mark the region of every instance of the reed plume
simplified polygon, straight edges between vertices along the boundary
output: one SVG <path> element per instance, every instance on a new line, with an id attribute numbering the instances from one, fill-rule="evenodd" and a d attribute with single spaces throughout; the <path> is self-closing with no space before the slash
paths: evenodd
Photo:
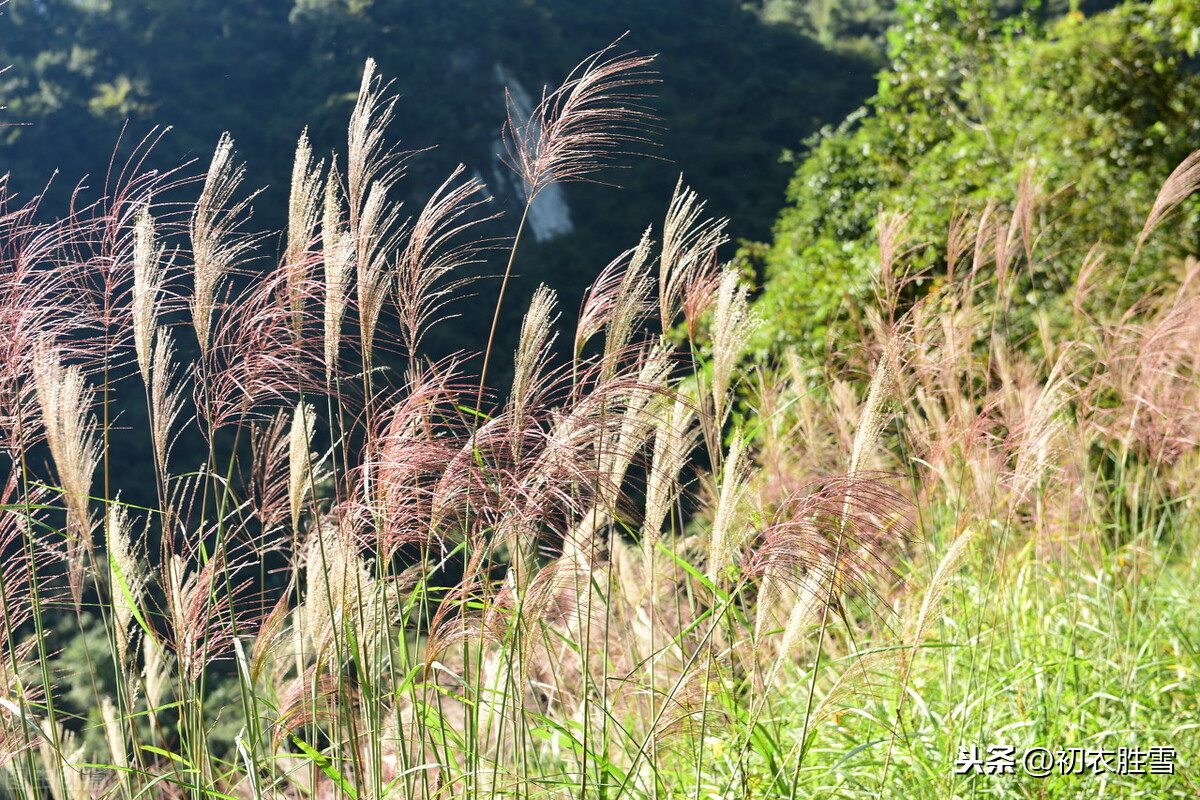
<path id="1" fill-rule="evenodd" d="M 114 611 L 114 628 L 120 662 L 127 665 L 129 648 L 131 641 L 130 626 L 138 612 L 138 608 L 146 583 L 145 571 L 135 556 L 137 548 L 131 534 L 131 524 L 127 508 L 120 503 L 118 499 L 109 505 L 106 521 L 106 542 L 108 553 L 111 601 Z"/>
<path id="2" fill-rule="evenodd" d="M 394 113 L 395 98 L 384 99 L 390 84 L 383 83 L 377 74 L 374 59 L 368 59 L 365 65 L 357 101 L 349 123 L 347 161 L 347 198 L 349 206 L 349 234 L 354 247 L 357 285 L 357 303 L 364 364 L 371 364 L 376 327 L 394 275 L 388 262 L 399 240 L 399 206 L 386 198 L 403 173 L 403 158 L 385 146 L 385 130 Z M 326 241 L 327 249 L 335 244 Z"/>
<path id="3" fill-rule="evenodd" d="M 703 216 L 704 204 L 693 190 L 684 185 L 681 175 L 677 182 L 663 226 L 663 241 L 658 274 L 658 297 L 662 330 L 667 331 L 674 325 L 681 311 L 685 314 L 689 335 L 694 335 L 701 318 L 711 305 L 723 273 L 718 268 L 717 249 L 728 240 L 725 231 L 728 221 L 707 219 Z"/>
<path id="4" fill-rule="evenodd" d="M 233 164 L 233 139 L 227 134 L 223 134 L 217 145 L 206 176 L 202 192 L 193 210 L 190 226 L 194 267 L 194 284 L 191 302 L 193 324 L 202 353 L 208 353 L 212 324 L 212 317 L 222 285 L 227 275 L 252 248 L 253 240 L 237 233 L 237 228 L 252 198 L 233 201 L 245 174 L 244 166 Z"/>
<path id="5" fill-rule="evenodd" d="M 303 334 L 301 317 L 307 292 L 305 287 L 312 264 L 310 249 L 316 238 L 318 225 L 322 215 L 322 186 L 321 175 L 324 165 L 323 161 L 313 163 L 313 156 L 306 129 L 299 139 L 294 158 L 288 206 L 287 238 L 283 259 L 283 267 L 287 275 L 287 295 L 292 313 L 296 319 L 296 332 L 298 340 Z"/>
<path id="6" fill-rule="evenodd" d="M 508 100 L 508 120 L 505 127 L 506 163 L 523 180 L 526 199 L 531 201 L 545 186 L 564 181 L 589 180 L 627 146 L 645 143 L 645 129 L 656 119 L 643 105 L 646 96 L 641 89 L 655 80 L 647 69 L 654 57 L 633 54 L 613 55 L 614 43 L 582 62 L 558 89 L 544 94 L 528 119 L 521 119 L 510 96 Z"/>
<path id="7" fill-rule="evenodd" d="M 1200 187 L 1200 149 L 1192 153 L 1174 169 L 1160 190 L 1137 240 L 1136 247 L 1139 251 L 1146 240 L 1169 216 L 1177 207 Z"/>
<path id="8" fill-rule="evenodd" d="M 183 409 L 183 390 L 177 381 L 174 344 L 169 329 L 159 328 L 155 334 L 150 386 L 150 432 L 156 464 L 160 470 L 165 471 L 172 440 L 172 429 Z"/>
<path id="9" fill-rule="evenodd" d="M 714 410 L 714 421 L 717 429 L 725 423 L 729 408 L 729 390 L 733 381 L 734 369 L 740 360 L 753 331 L 761 324 L 750 307 L 747 287 L 742 285 L 740 276 L 735 270 L 726 268 L 723 272 L 717 292 L 712 322 L 711 371 L 711 399 Z"/>
<path id="10" fill-rule="evenodd" d="M 58 473 L 67 512 L 65 539 L 70 587 L 76 604 L 81 603 L 86 565 L 85 556 L 91 552 L 95 520 L 90 512 L 90 495 L 93 476 L 101 459 L 101 445 L 93 430 L 94 426 L 90 413 L 91 395 L 80 366 L 63 366 L 59 353 L 48 344 L 42 343 L 34 353 L 34 374 L 37 381 L 37 397 L 46 438 Z"/>
<path id="11" fill-rule="evenodd" d="M 406 350 L 411 356 L 417 353 L 425 331 L 454 293 L 465 285 L 466 279 L 446 282 L 448 274 L 480 260 L 481 243 L 472 241 L 462 243 L 456 241 L 477 225 L 494 218 L 494 216 L 469 218 L 469 214 L 486 202 L 482 197 L 483 184 L 473 178 L 457 183 L 466 169 L 460 164 L 432 195 L 413 226 L 397 267 L 395 296 Z"/>
<path id="12" fill-rule="evenodd" d="M 331 378 L 338 364 L 342 325 L 347 311 L 347 294 L 351 276 L 354 252 L 353 243 L 347 228 L 343 225 L 341 217 L 341 204 L 338 193 L 336 164 L 333 164 L 325 184 L 322 224 L 322 249 L 325 289 L 323 319 L 323 354 L 327 381 Z"/>
<path id="13" fill-rule="evenodd" d="M 156 320 L 159 309 L 159 296 L 165 280 L 167 266 L 164 262 L 165 246 L 156 242 L 154 221 L 148 207 L 142 207 L 137 214 L 134 233 L 133 261 L 134 285 L 131 299 L 132 327 L 138 365 L 146 386 L 152 382 L 150 373 Z"/>
<path id="14" fill-rule="evenodd" d="M 312 465 L 310 449 L 314 433 L 315 411 L 311 405 L 306 403 L 298 403 L 293 414 L 289 439 L 288 497 L 293 531 L 297 531 L 302 507 L 312 485 Z"/>

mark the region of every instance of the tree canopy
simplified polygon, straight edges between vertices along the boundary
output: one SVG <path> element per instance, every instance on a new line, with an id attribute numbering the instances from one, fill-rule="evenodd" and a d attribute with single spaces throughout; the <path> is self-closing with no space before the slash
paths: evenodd
<path id="1" fill-rule="evenodd" d="M 193 173 L 203 170 L 222 131 L 231 133 L 240 160 L 247 164 L 247 187 L 267 187 L 254 203 L 253 229 L 280 229 L 296 140 L 306 127 L 317 158 L 345 148 L 346 127 L 367 57 L 375 59 L 399 101 L 387 141 L 420 153 L 406 163 L 407 206 L 416 210 L 460 161 L 489 183 L 503 211 L 506 199 L 493 179 L 505 109 L 502 82 L 516 78 L 535 98 L 544 85 L 555 85 L 585 56 L 624 36 L 618 48 L 659 55 L 654 66 L 661 78 L 650 104 L 662 127 L 638 168 L 610 172 L 605 179 L 625 189 L 574 183 L 565 191 L 577 232 L 526 250 L 516 270 L 529 289 L 543 280 L 553 286 L 571 309 L 602 266 L 638 239 L 646 225 L 662 217 L 679 174 L 708 201 L 708 214 L 729 217 L 734 237 L 764 238 L 782 199 L 790 170 L 777 156 L 823 125 L 841 119 L 869 95 L 880 60 L 872 47 L 826 47 L 794 24 L 764 22 L 764 14 L 735 0 L 622 0 L 601 4 L 548 0 L 150 0 L 12 0 L 0 7 L 0 65 L 13 65 L 0 76 L 0 105 L 7 106 L 0 131 L 0 173 L 10 172 L 10 187 L 26 196 L 38 193 L 57 171 L 44 209 L 62 214 L 77 181 L 87 174 L 92 198 L 100 191 L 112 163 L 119 169 L 137 142 L 161 126 L 170 126 L 146 164 L 164 170 L 194 159 Z M 430 343 L 440 352 L 479 348 L 486 333 L 472 316 Z M 512 235 L 516 219 L 500 219 L 494 235 Z M 519 326 L 515 315 L 500 327 L 506 339 Z M 480 274 L 496 274 L 504 265 L 482 265 Z"/>

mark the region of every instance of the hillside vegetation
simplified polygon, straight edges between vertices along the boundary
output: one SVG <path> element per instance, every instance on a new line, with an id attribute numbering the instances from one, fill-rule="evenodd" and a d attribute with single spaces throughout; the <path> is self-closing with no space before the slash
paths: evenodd
<path id="1" fill-rule="evenodd" d="M 1200 314 L 1196 11 L 1185 2 L 999 7 L 958 0 L 915 0 L 897 5 L 888 66 L 869 105 L 792 156 L 796 176 L 773 241 L 726 260 L 736 223 L 712 217 L 702 194 L 672 173 L 659 208 L 640 194 L 616 227 L 601 202 L 572 205 L 576 233 L 539 243 L 534 205 L 550 196 L 665 168 L 654 156 L 660 63 L 622 38 L 560 74 L 539 102 L 513 85 L 507 125 L 461 137 L 505 154 L 493 173 L 431 159 L 421 167 L 392 134 L 408 121 L 384 62 L 364 58 L 337 123 L 290 135 L 284 185 L 258 194 L 234 137 L 220 133 L 200 164 L 153 170 L 168 145 L 147 141 L 69 205 L 0 183 L 0 797 L 36 799 L 729 798 L 1197 797 L 1200 742 Z M 224 41 L 249 47 L 281 17 L 326 55 L 380 32 L 429 39 L 439 55 L 472 60 L 450 44 L 484 6 L 500 15 L 483 39 L 527 36 L 549 59 L 569 18 L 611 22 L 598 8 L 541 3 L 304 3 L 212 10 Z M 169 25 L 193 13 L 188 4 L 11 3 L 27 26 L 88 22 L 62 64 L 132 65 L 169 40 L 184 54 L 203 50 Z M 719 62 L 718 21 L 789 41 L 804 29 L 843 54 L 874 48 L 873 4 L 670 4 L 672 30 L 708 31 Z M 570 263 L 579 299 L 518 274 L 549 252 Z M 453 110 L 452 91 L 415 67 L 430 115 Z M 129 57 L 92 44 L 105 24 L 131 39 Z M 468 349 L 441 357 L 431 342 L 446 328 Z M 515 75 L 537 62 L 531 45 L 504 65 Z M 342 80 L 330 63 L 313 88 Z M 483 262 L 500 280 L 477 280 Z"/>

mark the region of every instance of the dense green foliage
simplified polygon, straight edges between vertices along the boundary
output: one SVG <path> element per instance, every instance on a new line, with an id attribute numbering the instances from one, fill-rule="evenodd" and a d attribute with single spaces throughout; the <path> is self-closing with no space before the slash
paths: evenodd
<path id="1" fill-rule="evenodd" d="M 999 18 L 984 4 L 960 0 L 925 0 L 903 4 L 905 22 L 891 33 L 892 66 L 884 73 L 868 111 L 820 134 L 797 170 L 766 261 L 768 284 L 763 302 L 774 342 L 822 349 L 829 330 L 857 320 L 879 259 L 876 231 L 880 211 L 909 214 L 905 227 L 912 245 L 942 239 L 956 213 L 994 201 L 1012 210 L 1023 174 L 1037 187 L 1036 213 L 1045 220 L 1069 219 L 1045 232 L 1061 255 L 1027 274 L 1017 291 L 1024 303 L 1015 312 L 1028 334 L 1038 313 L 1054 315 L 1058 300 L 1075 282 L 1084 253 L 1098 241 L 1109 255 L 1097 279 L 1113 297 L 1163 282 L 1172 264 L 1162 258 L 1182 244 L 1164 237 L 1157 252 L 1132 260 L 1137 234 L 1159 188 L 1175 166 L 1200 143 L 1200 79 L 1195 70 L 1198 16 L 1193 5 L 1179 2 L 1129 3 L 1087 18 L 1077 11 L 1043 24 L 1030 12 Z M 1185 246 L 1194 246 L 1200 211 L 1194 205 L 1175 230 L 1188 231 Z M 934 278 L 947 269 L 932 252 L 923 261 Z"/>
<path id="2" fill-rule="evenodd" d="M 1200 658 L 1200 266 L 1196 261 L 1200 151 L 1166 203 L 1153 202 L 1166 173 L 1200 142 L 1200 14 L 1189 0 L 1113 4 L 956 0 L 612 0 L 0 0 L 13 35 L 1 41 L 0 101 L 17 125 L 0 129 L 0 336 L 0 798 L 467 798 L 667 798 L 1196 796 Z M 523 203 L 495 163 L 505 79 L 536 90 L 630 27 L 622 48 L 661 52 L 660 158 L 601 173 L 610 145 L 639 149 L 643 121 L 623 90 L 640 84 L 642 58 L 590 61 L 592 101 L 540 117 L 558 148 L 523 140 L 526 184 L 582 172 L 627 186 L 569 185 L 577 231 L 548 242 L 513 236 Z M 716 213 L 733 215 L 734 236 L 761 236 L 791 162 L 775 153 L 858 104 L 886 27 L 893 58 L 868 108 L 810 138 L 773 246 L 759 245 L 770 278 L 756 316 L 740 262 L 726 263 Z M 993 746 L 1098 752 L 1175 748 L 1175 769 L 1138 775 L 1100 762 L 1038 778 L 955 769 L 965 751 Z M 460 159 L 496 193 L 489 205 L 471 184 L 428 205 L 420 221 L 392 235 Z M 524 272 L 499 302 L 491 283 L 443 308 L 443 289 L 468 270 L 505 270 Z M 429 349 L 486 349 L 493 366 L 425 358 L 429 330 L 448 334 Z M 262 183 L 252 227 L 285 226 L 271 237 L 247 236 L 231 207 Z M 238 159 L 222 143 L 203 183 L 169 187 L 173 176 L 200 173 L 222 129 L 238 138 Z M 395 185 L 380 137 L 421 151 Z M 300 153 L 296 192 L 286 192 L 295 138 L 306 125 L 318 154 Z M 784 357 L 744 370 L 759 329 Z M 368 56 L 394 84 L 355 91 Z M 177 126 L 149 154 L 133 144 L 163 123 Z M 42 203 L 28 200 L 56 165 L 65 173 Z M 65 201 L 80 173 L 93 175 L 72 216 Z M 496 348 L 487 332 L 494 303 L 505 327 Z M 517 213 L 471 228 L 468 217 L 503 209 Z M 701 194 L 680 188 L 663 211 L 680 169 Z M 146 169 L 200 161 L 165 177 Z M 334 150 L 342 171 L 313 167 Z M 609 263 L 649 227 L 646 244 Z M 106 184 L 118 199 L 87 207 Z M 103 177 L 123 125 L 114 174 Z"/>

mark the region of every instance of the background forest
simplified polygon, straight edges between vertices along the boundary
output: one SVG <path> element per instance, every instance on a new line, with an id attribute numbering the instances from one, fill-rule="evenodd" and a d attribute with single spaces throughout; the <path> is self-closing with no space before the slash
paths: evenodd
<path id="1" fill-rule="evenodd" d="M 0 797 L 327 798 L 1196 797 L 1200 786 L 1200 198 L 1200 6 L 1189 0 L 609 0 L 6 0 L 0 7 L 0 327 Z M 1012 744 L 1015 770 L 971 769 L 979 747 Z M 1060 759 L 1036 778 L 1018 755 L 1042 747 Z"/>

